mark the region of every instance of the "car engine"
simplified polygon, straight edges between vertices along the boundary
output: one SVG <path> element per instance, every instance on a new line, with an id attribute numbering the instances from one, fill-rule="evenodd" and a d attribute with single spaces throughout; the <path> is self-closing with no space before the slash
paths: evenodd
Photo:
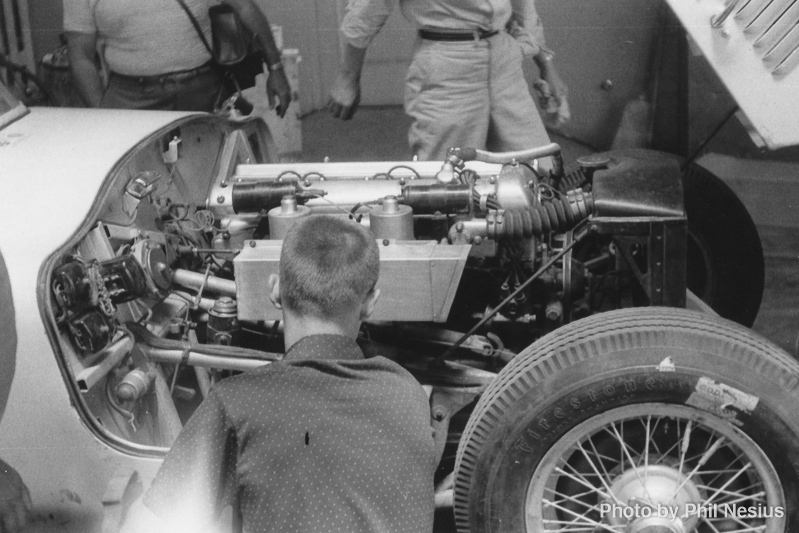
<path id="1" fill-rule="evenodd" d="M 573 320 L 614 308 L 647 305 L 685 306 L 685 220 L 679 169 L 675 162 L 665 157 L 596 155 L 580 161 L 580 168 L 565 174 L 559 146 L 555 144 L 507 154 L 455 147 L 444 161 L 267 164 L 254 162 L 269 148 L 259 141 L 258 127 L 250 125 L 221 134 L 203 124 L 189 123 L 146 143 L 116 175 L 85 234 L 54 257 L 48 283 L 49 299 L 65 370 L 101 435 L 124 447 L 152 453 L 169 446 L 180 427 L 216 380 L 281 358 L 281 312 L 268 301 L 266 279 L 278 269 L 282 239 L 296 222 L 308 216 L 342 216 L 369 227 L 381 246 L 381 298 L 371 321 L 363 326 L 362 345 L 367 353 L 386 355 L 403 363 L 425 384 L 481 386 L 533 340 Z M 219 144 L 217 155 L 204 150 L 209 139 Z"/>
<path id="2" fill-rule="evenodd" d="M 717 295 L 752 296 L 742 322 L 757 312 L 762 284 L 762 252 L 750 218 L 731 197 L 718 179 L 667 154 L 637 150 L 591 155 L 567 172 L 557 143 L 504 154 L 462 147 L 450 149 L 445 161 L 270 163 L 271 143 L 263 122 L 196 115 L 180 118 L 140 142 L 110 171 L 82 227 L 44 262 L 39 275 L 40 310 L 74 408 L 95 438 L 123 455 L 162 458 L 196 408 L 218 380 L 281 360 L 284 349 L 282 316 L 268 298 L 268 277 L 278 273 L 282 239 L 302 218 L 323 216 L 340 217 L 370 228 L 380 251 L 379 302 L 356 339 L 367 357 L 381 355 L 404 366 L 428 391 L 434 440 L 442 459 L 435 479 L 437 506 L 452 507 L 459 531 L 659 530 L 669 525 L 656 516 L 618 517 L 601 513 L 611 491 L 627 505 L 707 505 L 716 500 L 785 506 L 795 494 L 773 464 L 789 446 L 771 449 L 787 437 L 772 396 L 780 393 L 773 381 L 793 383 L 786 356 L 765 345 L 748 330 L 713 315 L 727 308 Z M 692 518 L 673 531 L 718 531 L 740 527 L 726 518 L 704 517 L 709 526 Z M 768 525 L 784 531 L 780 517 L 756 517 L 744 521 L 753 531 Z"/>

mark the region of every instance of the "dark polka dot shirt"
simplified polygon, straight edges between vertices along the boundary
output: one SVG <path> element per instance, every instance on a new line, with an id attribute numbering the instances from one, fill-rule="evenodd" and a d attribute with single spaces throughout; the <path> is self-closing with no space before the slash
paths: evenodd
<path id="1" fill-rule="evenodd" d="M 244 532 L 431 532 L 434 512 L 433 477 L 436 466 L 427 396 L 417 381 L 399 365 L 382 357 L 366 359 L 354 340 L 338 335 L 316 335 L 303 338 L 292 347 L 282 361 L 222 381 L 212 390 L 181 432 L 145 497 L 144 504 L 176 529 L 191 531 L 213 521 L 225 505 L 239 506 Z"/>

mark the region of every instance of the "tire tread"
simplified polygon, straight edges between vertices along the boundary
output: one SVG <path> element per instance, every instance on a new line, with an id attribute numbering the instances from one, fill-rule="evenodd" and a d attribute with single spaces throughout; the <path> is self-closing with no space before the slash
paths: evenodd
<path id="1" fill-rule="evenodd" d="M 677 335 L 669 335 L 666 331 L 676 331 L 703 339 L 701 348 L 710 353 L 716 352 L 770 380 L 790 394 L 799 395 L 799 363 L 765 339 L 733 322 L 713 316 L 683 309 L 663 308 L 634 308 L 600 314 L 572 323 L 541 338 L 517 355 L 500 373 L 484 392 L 467 424 L 460 442 L 455 468 L 455 520 L 459 531 L 465 533 L 470 531 L 468 499 L 471 478 L 477 465 L 483 445 L 500 423 L 503 415 L 520 396 L 519 390 L 529 390 L 564 369 L 580 362 L 620 350 L 659 346 L 676 348 L 679 344 Z"/>

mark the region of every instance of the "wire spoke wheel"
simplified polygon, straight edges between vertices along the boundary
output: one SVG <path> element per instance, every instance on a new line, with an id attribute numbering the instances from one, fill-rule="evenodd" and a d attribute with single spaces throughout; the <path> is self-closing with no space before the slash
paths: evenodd
<path id="1" fill-rule="evenodd" d="M 559 440 L 543 458 L 530 483 L 526 498 L 527 532 L 633 532 L 638 533 L 739 532 L 784 532 L 785 498 L 773 465 L 758 446 L 745 434 L 733 426 L 695 409 L 677 405 L 655 404 L 637 404 L 610 411 L 580 424 Z"/>
<path id="2" fill-rule="evenodd" d="M 512 360 L 482 394 L 466 426 L 458 449 L 454 490 L 455 520 L 461 533 L 498 533 L 523 531 L 533 533 L 792 533 L 799 530 L 799 363 L 774 345 L 739 325 L 717 317 L 680 309 L 638 308 L 606 312 L 576 321 L 538 340 Z"/>

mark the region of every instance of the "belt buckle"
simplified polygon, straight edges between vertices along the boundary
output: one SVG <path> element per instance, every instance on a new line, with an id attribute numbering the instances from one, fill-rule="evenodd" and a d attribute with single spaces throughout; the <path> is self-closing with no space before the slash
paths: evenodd
<path id="1" fill-rule="evenodd" d="M 475 42 L 479 42 L 481 39 L 480 29 L 478 28 L 477 28 L 472 31 L 472 34 Z"/>

